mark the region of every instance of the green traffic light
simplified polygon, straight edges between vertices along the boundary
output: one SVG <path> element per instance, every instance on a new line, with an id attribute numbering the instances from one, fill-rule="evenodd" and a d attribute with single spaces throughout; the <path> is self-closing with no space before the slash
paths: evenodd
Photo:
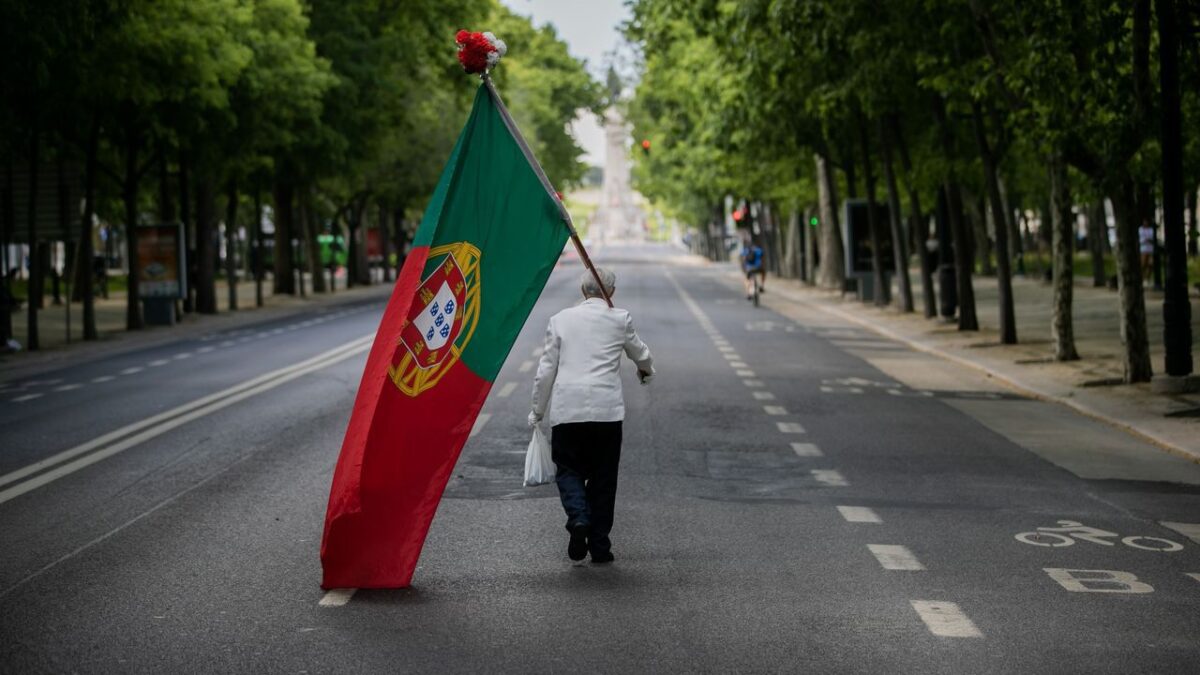
<path id="1" fill-rule="evenodd" d="M 819 225 L 819 221 L 817 217 L 811 217 L 810 220 L 810 225 L 814 227 L 818 226 Z"/>

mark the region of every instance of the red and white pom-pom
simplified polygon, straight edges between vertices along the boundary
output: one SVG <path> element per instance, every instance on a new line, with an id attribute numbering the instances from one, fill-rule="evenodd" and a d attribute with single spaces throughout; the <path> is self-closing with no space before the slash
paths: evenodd
<path id="1" fill-rule="evenodd" d="M 455 37 L 458 48 L 458 59 L 467 73 L 483 73 L 495 67 L 506 52 L 507 48 L 505 43 L 490 32 L 471 32 L 464 30 L 460 30 Z"/>

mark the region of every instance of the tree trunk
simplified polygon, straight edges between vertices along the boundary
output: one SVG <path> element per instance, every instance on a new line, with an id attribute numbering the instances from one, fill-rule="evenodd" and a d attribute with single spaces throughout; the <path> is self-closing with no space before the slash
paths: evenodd
<path id="1" fill-rule="evenodd" d="M 127 330 L 141 330 L 144 326 L 140 305 L 139 288 L 140 273 L 138 255 L 138 204 L 139 182 L 138 162 L 142 138 L 140 129 L 135 123 L 130 123 L 127 128 L 125 177 L 123 183 L 123 195 L 125 214 L 127 259 L 128 267 L 126 322 Z"/>
<path id="2" fill-rule="evenodd" d="M 175 204 L 171 188 L 168 161 L 168 155 L 165 142 L 160 140 L 158 144 L 158 159 L 157 163 L 159 184 L 159 190 L 157 202 L 158 210 L 158 218 L 161 223 L 173 223 L 176 219 Z"/>
<path id="3" fill-rule="evenodd" d="M 863 163 L 864 183 L 866 195 L 868 228 L 871 247 L 872 274 L 874 283 L 873 302 L 874 306 L 886 306 L 890 299 L 890 286 L 885 279 L 886 274 L 883 263 L 882 247 L 886 239 L 881 230 L 875 198 L 875 178 L 869 143 L 869 126 L 864 114 L 859 109 L 856 113 L 861 157 Z"/>
<path id="4" fill-rule="evenodd" d="M 1009 254 L 1010 264 L 1015 263 L 1016 268 L 1012 273 L 1022 276 L 1026 274 L 1023 255 L 1024 248 L 1017 220 L 1016 212 L 1012 205 L 1009 192 L 1003 178 L 999 178 L 1000 192 L 1006 218 L 1005 223 L 1008 234 Z"/>
<path id="5" fill-rule="evenodd" d="M 1104 241 L 1107 237 L 1107 226 L 1103 198 L 1100 198 L 1090 205 L 1087 212 L 1088 228 L 1088 241 L 1092 267 L 1093 287 L 1100 288 L 1104 287 L 1107 282 L 1104 261 Z"/>
<path id="6" fill-rule="evenodd" d="M 893 161 L 890 133 L 882 118 L 879 124 L 889 207 L 889 215 L 896 275 L 900 294 L 900 309 L 905 312 L 914 312 L 914 306 L 910 279 L 908 272 L 908 241 L 901 223 L 901 207 Z"/>
<path id="7" fill-rule="evenodd" d="M 225 266 L 227 281 L 229 310 L 238 310 L 237 291 L 237 218 L 239 193 L 236 181 L 231 178 L 228 182 L 226 192 L 225 247 L 226 251 Z"/>
<path id="8" fill-rule="evenodd" d="M 37 202 L 40 155 L 40 132 L 35 123 L 31 133 L 28 161 L 29 185 L 29 192 L 26 216 L 27 220 L 27 239 L 29 251 L 29 278 L 27 286 L 27 343 L 25 347 L 29 351 L 37 351 L 41 348 L 37 313 L 40 303 L 40 282 L 42 274 L 42 266 L 38 249 L 37 224 Z"/>
<path id="9" fill-rule="evenodd" d="M 1161 110 L 1160 146 L 1162 154 L 1163 241 L 1166 257 L 1165 291 L 1163 304 L 1165 367 L 1167 376 L 1182 377 L 1192 374 L 1193 366 L 1192 352 L 1191 310 L 1187 287 L 1188 277 L 1184 215 L 1182 151 L 1183 146 L 1179 76 L 1179 38 L 1176 14 L 1176 0 L 1155 0 L 1159 37 L 1159 63 Z"/>
<path id="10" fill-rule="evenodd" d="M 196 312 L 203 314 L 217 314 L 217 307 L 215 285 L 215 277 L 217 265 L 216 201 L 215 189 L 209 177 L 202 175 L 196 184 L 195 207 L 195 219 L 197 270 L 196 287 Z"/>
<path id="11" fill-rule="evenodd" d="M 820 265 L 818 271 L 819 282 L 822 287 L 838 291 L 843 287 L 845 275 L 843 246 L 836 211 L 837 194 L 836 185 L 826 157 L 818 153 L 814 155 L 817 176 L 820 217 Z"/>
<path id="12" fill-rule="evenodd" d="M 1193 185 L 1187 192 L 1186 198 L 1188 217 L 1188 228 L 1189 232 L 1188 241 L 1188 256 L 1195 257 L 1200 254 L 1200 225 L 1198 225 L 1198 197 L 1196 187 Z"/>
<path id="13" fill-rule="evenodd" d="M 895 139 L 904 175 L 904 182 L 909 199 L 912 227 L 917 235 L 917 251 L 919 256 L 924 314 L 926 318 L 934 318 L 937 314 L 933 277 L 933 262 L 926 246 L 929 237 L 928 224 L 920 205 L 919 192 L 915 187 L 913 168 L 897 114 L 888 117 L 889 126 Z"/>
<path id="14" fill-rule="evenodd" d="M 183 273 L 185 277 L 185 295 L 183 299 L 183 312 L 188 313 L 195 312 L 195 300 L 197 281 L 197 259 L 195 241 L 195 225 L 193 217 L 194 211 L 191 190 L 190 157 L 186 151 L 181 149 L 179 153 L 179 203 L 180 219 L 183 226 L 183 246 L 185 262 Z"/>
<path id="15" fill-rule="evenodd" d="M 985 194 L 981 192 L 977 195 L 971 195 L 973 202 L 970 237 L 971 248 L 982 276 L 991 276 L 995 274 L 995 267 L 993 261 L 993 252 L 992 239 L 989 231 L 990 217 L 988 212 Z"/>
<path id="16" fill-rule="evenodd" d="M 1074 220 L 1066 164 L 1061 156 L 1057 153 L 1048 158 L 1052 225 L 1053 296 L 1052 315 L 1052 338 L 1055 361 L 1079 360 L 1075 345 L 1073 329 L 1073 266 Z"/>
<path id="17" fill-rule="evenodd" d="M 77 254 L 80 261 L 77 271 L 76 286 L 82 308 L 83 340 L 89 341 L 98 339 L 95 313 L 94 290 L 94 265 L 93 224 L 95 209 L 95 196 L 98 167 L 99 137 L 100 129 L 98 118 L 93 117 L 87 143 L 84 176 L 84 200 Z"/>
<path id="18" fill-rule="evenodd" d="M 256 307 L 262 307 L 264 303 L 263 282 L 265 274 L 264 265 L 264 241 L 262 227 L 263 209 L 262 205 L 261 188 L 256 182 L 254 193 L 254 218 L 252 235 L 254 243 L 252 266 L 255 283 L 255 297 Z"/>
<path id="19" fill-rule="evenodd" d="M 1008 228 L 1003 199 L 1001 194 L 995 158 L 987 139 L 981 107 L 978 102 L 972 101 L 976 139 L 983 165 L 987 190 L 992 209 L 996 243 L 996 258 L 999 310 L 1000 339 L 1002 344 L 1017 344 L 1017 336 L 1008 244 Z"/>
<path id="20" fill-rule="evenodd" d="M 958 311 L 958 330 L 963 331 L 972 331 L 979 330 L 972 284 L 973 266 L 966 225 L 964 221 L 962 198 L 954 165 L 955 151 L 953 139 L 945 111 L 945 103 L 940 95 L 934 95 L 934 116 L 939 132 L 943 152 L 948 163 L 947 175 L 944 180 L 947 197 L 948 217 L 953 243 Z"/>
<path id="21" fill-rule="evenodd" d="M 1117 272 L 1120 303 L 1121 339 L 1123 347 L 1124 382 L 1129 383 L 1150 381 L 1153 373 L 1150 356 L 1138 237 L 1138 209 L 1135 198 L 1136 190 L 1133 180 L 1127 177 L 1117 187 L 1112 196 L 1117 228 Z"/>
<path id="22" fill-rule="evenodd" d="M 304 236 L 306 243 L 306 256 L 308 260 L 309 271 L 312 276 L 312 292 L 323 294 L 327 292 L 326 279 L 322 263 L 320 246 L 318 240 L 318 226 L 317 219 L 311 204 L 311 200 L 308 190 L 304 190 L 303 207 Z"/>
<path id="23" fill-rule="evenodd" d="M 294 193 L 291 185 L 281 180 L 276 182 L 273 195 L 274 237 L 273 264 L 274 272 L 274 292 L 278 294 L 288 294 L 295 295 L 296 291 L 292 269 L 291 243 Z"/>
<path id="24" fill-rule="evenodd" d="M 788 217 L 787 233 L 784 238 L 784 258 L 783 269 L 786 277 L 804 279 L 804 275 L 800 267 L 801 248 L 799 240 L 801 215 L 793 208 Z"/>

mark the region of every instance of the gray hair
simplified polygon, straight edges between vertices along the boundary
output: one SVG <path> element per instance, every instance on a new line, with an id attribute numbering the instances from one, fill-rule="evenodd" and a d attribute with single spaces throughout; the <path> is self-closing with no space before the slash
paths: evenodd
<path id="1" fill-rule="evenodd" d="M 585 272 L 580 279 L 581 283 L 583 295 L 588 298 L 600 298 L 604 297 L 597 282 L 595 276 L 598 276 L 603 283 L 605 292 L 611 297 L 615 289 L 615 274 L 608 270 L 603 268 L 595 268 L 596 275 L 594 276 L 591 271 Z"/>

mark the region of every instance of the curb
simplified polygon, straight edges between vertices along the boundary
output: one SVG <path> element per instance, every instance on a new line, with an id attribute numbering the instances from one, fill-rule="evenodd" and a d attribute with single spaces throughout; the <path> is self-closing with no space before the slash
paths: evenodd
<path id="1" fill-rule="evenodd" d="M 118 356 L 142 349 L 152 348 L 211 332 L 241 328 L 269 322 L 321 308 L 369 302 L 373 300 L 386 300 L 392 289 L 391 284 L 386 282 L 353 290 L 319 296 L 311 296 L 306 301 L 231 312 L 227 310 L 217 315 L 199 316 L 188 322 L 136 332 L 122 330 L 112 332 L 93 342 L 75 341 L 70 344 L 31 354 L 27 352 L 0 358 L 0 383 L 31 377 L 68 367 L 86 360 Z"/>

